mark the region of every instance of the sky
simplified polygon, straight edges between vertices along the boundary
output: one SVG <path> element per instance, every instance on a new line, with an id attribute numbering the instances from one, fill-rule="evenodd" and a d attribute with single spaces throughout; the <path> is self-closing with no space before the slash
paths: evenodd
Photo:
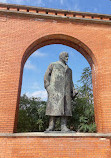
<path id="1" fill-rule="evenodd" d="M 28 59 L 25 64 L 24 68 L 22 84 L 22 88 L 21 95 L 25 94 L 30 97 L 41 97 L 42 100 L 47 100 L 47 93 L 45 89 L 44 88 L 44 82 L 43 80 L 45 72 L 48 66 L 51 62 L 54 62 L 59 60 L 59 53 L 63 51 L 65 51 L 69 53 L 69 59 L 68 64 L 71 69 L 72 69 L 73 75 L 73 80 L 75 87 L 80 86 L 80 82 L 76 82 L 79 80 L 84 68 L 89 66 L 89 65 L 86 59 L 78 52 L 70 47 L 59 44 L 52 44 L 54 45 L 49 45 L 41 48 L 34 52 Z M 38 7 L 52 8 L 56 9 L 60 9 L 76 11 L 85 12 L 99 13 L 104 14 L 111 14 L 111 1 L 109 0 L 13 0 L 0 0 L 1 3 L 9 3 L 13 4 L 26 5 Z"/>
<path id="2" fill-rule="evenodd" d="M 49 8 L 60 9 L 70 10 L 77 11 L 86 12 L 90 12 L 106 14 L 111 14 L 111 1 L 109 0 L 0 0 L 0 2 L 5 3 L 17 4 L 24 5 L 34 6 L 41 7 Z"/>

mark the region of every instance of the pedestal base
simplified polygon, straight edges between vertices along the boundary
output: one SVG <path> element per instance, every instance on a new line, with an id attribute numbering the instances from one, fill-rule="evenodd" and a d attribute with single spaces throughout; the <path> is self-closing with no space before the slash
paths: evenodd
<path id="1" fill-rule="evenodd" d="M 111 134 L 105 134 L 91 133 L 93 134 L 87 133 L 66 133 L 58 132 L 53 131 L 55 132 L 45 133 L 25 133 L 5 134 L 0 134 L 0 158 L 111 158 L 111 146 L 110 142 L 111 138 Z"/>

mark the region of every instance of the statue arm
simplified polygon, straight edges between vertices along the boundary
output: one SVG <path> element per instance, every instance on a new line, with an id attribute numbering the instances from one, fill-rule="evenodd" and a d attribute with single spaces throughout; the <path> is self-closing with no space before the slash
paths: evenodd
<path id="1" fill-rule="evenodd" d="M 78 93 L 78 92 L 75 88 L 72 80 L 71 92 L 71 94 L 72 98 L 76 98 L 75 97 Z"/>
<path id="2" fill-rule="evenodd" d="M 72 73 L 71 75 L 71 97 L 74 98 L 75 98 L 75 97 L 78 93 L 79 92 L 75 89 L 72 79 Z"/>
<path id="3" fill-rule="evenodd" d="M 47 88 L 50 84 L 50 79 L 53 67 L 53 65 L 51 63 L 48 67 L 44 76 L 44 86 L 46 90 Z"/>

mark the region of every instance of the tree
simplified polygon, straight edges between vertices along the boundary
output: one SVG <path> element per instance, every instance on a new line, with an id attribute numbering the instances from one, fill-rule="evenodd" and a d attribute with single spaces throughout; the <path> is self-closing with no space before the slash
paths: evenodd
<path id="1" fill-rule="evenodd" d="M 78 96 L 72 101 L 73 107 L 72 109 L 73 115 L 69 122 L 69 123 L 72 127 L 74 130 L 84 132 L 96 132 L 96 128 L 94 116 L 94 107 L 93 96 L 92 79 L 91 69 L 88 67 L 86 67 L 83 71 L 83 72 L 79 81 L 82 85 L 83 86 L 78 87 Z"/>
<path id="2" fill-rule="evenodd" d="M 44 131 L 46 126 L 48 126 L 48 118 L 49 117 L 45 116 L 46 103 L 45 101 L 41 101 L 40 98 L 33 98 L 35 97 L 29 98 L 24 94 L 25 95 L 21 96 L 20 101 L 19 113 L 18 126 L 18 132 L 31 132 L 40 131 Z"/>
<path id="3" fill-rule="evenodd" d="M 81 86 L 77 87 L 78 91 L 78 95 L 77 96 L 72 102 L 72 117 L 69 119 L 68 124 L 70 129 L 80 132 L 96 132 L 96 127 L 94 117 L 94 112 L 93 97 L 92 82 L 92 78 L 91 69 L 88 67 L 84 69 L 80 79 L 78 82 L 81 83 Z M 46 103 L 45 101 L 41 101 L 40 98 L 29 98 L 25 95 L 22 95 L 20 101 L 19 115 L 18 128 L 18 132 L 26 132 L 45 131 L 48 126 L 48 116 L 45 116 Z M 56 130 L 60 130 L 60 119 L 58 119 L 56 125 Z"/>

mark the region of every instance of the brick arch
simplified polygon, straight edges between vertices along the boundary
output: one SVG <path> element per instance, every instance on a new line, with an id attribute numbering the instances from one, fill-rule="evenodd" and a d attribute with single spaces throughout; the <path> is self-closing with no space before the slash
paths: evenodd
<path id="1" fill-rule="evenodd" d="M 22 67 L 23 66 L 30 55 L 38 49 L 44 46 L 52 44 L 61 44 L 71 47 L 75 49 L 79 52 L 85 57 L 89 64 L 90 64 L 91 68 L 95 65 L 96 68 L 97 66 L 97 62 L 95 57 L 93 53 L 89 47 L 82 41 L 81 41 L 78 39 L 68 35 L 62 34 L 50 34 L 52 35 L 47 35 L 40 38 L 35 41 L 31 44 L 30 45 L 26 50 L 23 55 L 22 60 L 22 65 L 23 63 Z"/>

